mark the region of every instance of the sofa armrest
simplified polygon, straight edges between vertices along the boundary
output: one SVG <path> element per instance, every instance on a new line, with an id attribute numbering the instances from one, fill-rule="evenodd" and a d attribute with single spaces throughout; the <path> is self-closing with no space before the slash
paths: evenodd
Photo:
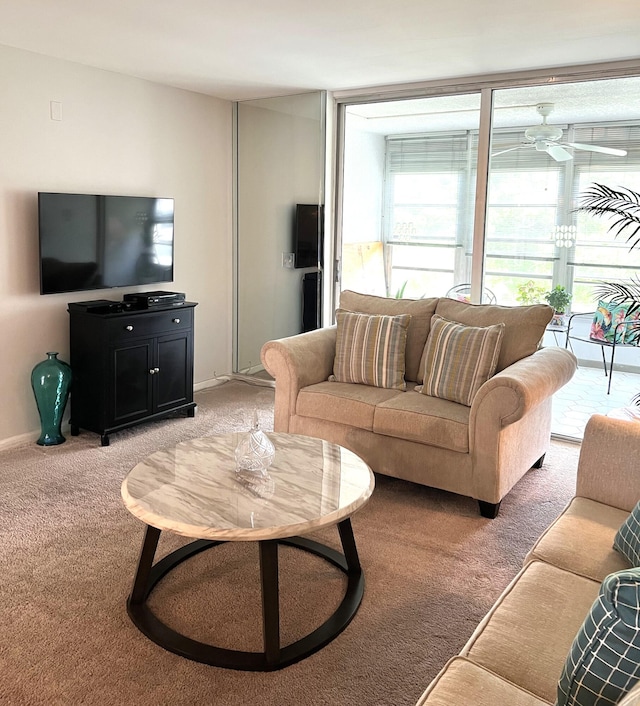
<path id="1" fill-rule="evenodd" d="M 596 414 L 591 417 L 586 426 L 578 463 L 576 495 L 603 503 L 629 512 L 640 499 L 640 471 L 637 460 L 640 456 L 640 422 L 616 419 Z"/>
<path id="2" fill-rule="evenodd" d="M 276 382 L 274 431 L 289 432 L 289 418 L 295 414 L 297 396 L 301 388 L 327 380 L 333 371 L 336 341 L 336 327 L 332 326 L 285 338 L 270 341 L 264 344 L 261 350 L 261 360 L 266 370 L 274 377 Z"/>
<path id="3" fill-rule="evenodd" d="M 480 388 L 472 403 L 470 416 L 471 434 L 477 426 L 477 420 L 490 418 L 502 428 L 519 420 L 549 398 L 572 378 L 577 367 L 576 357 L 567 349 L 552 347 L 541 349 L 509 366 L 495 375 Z"/>

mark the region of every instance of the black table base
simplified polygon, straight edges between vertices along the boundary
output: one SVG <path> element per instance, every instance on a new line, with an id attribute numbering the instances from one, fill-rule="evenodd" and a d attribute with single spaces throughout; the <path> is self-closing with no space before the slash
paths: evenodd
<path id="1" fill-rule="evenodd" d="M 344 555 L 320 543 L 300 537 L 259 541 L 260 567 L 262 594 L 263 634 L 264 652 L 251 652 L 222 648 L 194 640 L 175 631 L 157 618 L 146 603 L 148 596 L 165 575 L 179 564 L 200 552 L 225 542 L 210 540 L 197 540 L 173 552 L 154 565 L 153 561 L 161 530 L 148 526 L 146 530 L 132 592 L 127 601 L 127 611 L 134 624 L 150 639 L 167 650 L 192 660 L 224 668 L 252 671 L 273 671 L 300 661 L 325 646 L 344 630 L 358 611 L 364 591 L 364 577 L 358 556 L 350 520 L 347 518 L 338 524 Z M 348 579 L 345 595 L 337 609 L 323 624 L 306 636 L 286 646 L 282 646 L 280 640 L 280 619 L 278 575 L 278 544 L 291 546 L 321 557 L 344 572 Z"/>

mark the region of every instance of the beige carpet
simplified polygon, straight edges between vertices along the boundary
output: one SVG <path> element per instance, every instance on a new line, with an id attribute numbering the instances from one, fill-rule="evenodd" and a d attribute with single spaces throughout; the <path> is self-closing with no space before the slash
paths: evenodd
<path id="1" fill-rule="evenodd" d="M 446 660 L 460 649 L 490 605 L 517 572 L 530 545 L 572 496 L 579 447 L 554 441 L 543 470 L 532 470 L 504 500 L 499 518 L 492 521 L 481 518 L 473 500 L 380 476 L 371 502 L 353 517 L 353 526 L 366 578 L 365 598 L 355 619 L 334 642 L 304 661 L 274 673 L 244 673 L 194 663 L 167 652 L 145 638 L 128 619 L 125 606 L 139 552 L 144 526 L 123 508 L 118 487 L 129 469 L 152 451 L 192 437 L 248 428 L 253 408 L 258 409 L 263 428 L 272 429 L 273 389 L 234 381 L 195 395 L 199 406 L 195 419 L 179 418 L 153 423 L 113 435 L 111 447 L 100 448 L 97 435 L 84 433 L 57 447 L 42 448 L 34 444 L 0 453 L 0 613 L 0 703 L 17 705 L 87 704 L 265 706 L 323 705 L 400 706 L 413 704 Z M 256 546 L 233 543 L 203 553 L 169 575 L 152 596 L 154 608 L 164 620 L 193 637 L 229 647 L 256 650 L 260 645 L 260 614 Z M 286 547 L 281 554 L 282 634 L 287 643 L 321 622 L 335 607 L 342 589 L 342 575 L 320 560 Z M 315 537 L 338 547 L 337 531 L 327 529 Z M 182 540 L 163 535 L 160 548 L 163 552 L 178 546 Z"/>

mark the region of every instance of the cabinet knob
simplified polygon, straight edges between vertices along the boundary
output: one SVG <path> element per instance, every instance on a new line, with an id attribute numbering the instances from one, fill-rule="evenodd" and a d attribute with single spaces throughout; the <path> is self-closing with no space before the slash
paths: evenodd
<path id="1" fill-rule="evenodd" d="M 172 322 L 176 324 L 179 324 L 180 322 L 180 318 L 175 318 L 171 320 L 173 321 Z"/>
<path id="2" fill-rule="evenodd" d="M 127 325 L 126 327 L 125 325 L 125 330 L 128 331 L 133 331 L 134 327 L 131 325 Z"/>
<path id="3" fill-rule="evenodd" d="M 149 373 L 152 375 L 157 374 L 160 372 L 160 369 L 157 367 L 149 369 Z"/>

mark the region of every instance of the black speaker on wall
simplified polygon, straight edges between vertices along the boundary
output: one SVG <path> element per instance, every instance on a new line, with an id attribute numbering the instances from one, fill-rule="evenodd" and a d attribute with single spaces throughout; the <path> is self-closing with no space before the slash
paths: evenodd
<path id="1" fill-rule="evenodd" d="M 321 327 L 322 291 L 322 273 L 318 271 L 314 272 L 305 273 L 302 279 L 302 292 L 303 296 L 302 319 L 303 332 L 315 330 Z"/>

